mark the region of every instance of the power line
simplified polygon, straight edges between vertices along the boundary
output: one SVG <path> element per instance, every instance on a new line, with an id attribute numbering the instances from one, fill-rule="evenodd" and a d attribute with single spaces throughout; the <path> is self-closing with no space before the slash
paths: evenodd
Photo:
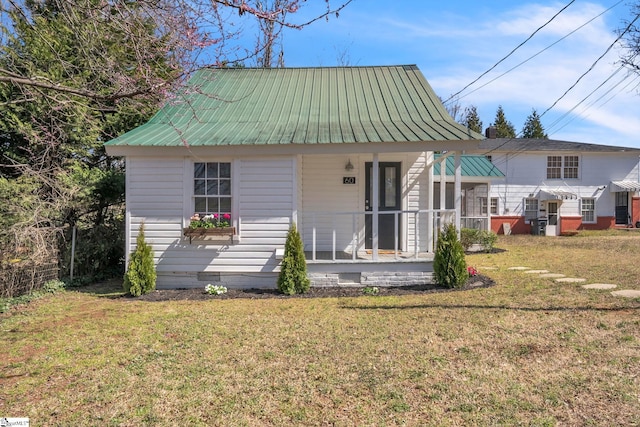
<path id="1" fill-rule="evenodd" d="M 474 84 L 508 58 L 527 42 L 532 39 L 535 34 L 550 23 L 559 15 L 572 4 L 576 1 L 572 0 L 559 11 L 550 19 L 541 26 L 534 31 L 530 36 L 509 52 L 506 56 L 501 59 L 490 68 L 462 89 L 456 93 L 450 96 L 444 103 L 446 104 L 465 90 Z"/>
<path id="2" fill-rule="evenodd" d="M 590 72 L 591 72 L 602 58 L 607 55 L 610 51 L 618 42 L 631 28 L 636 21 L 640 18 L 640 14 L 638 14 L 629 24 L 625 29 L 607 48 L 603 54 L 599 57 L 596 60 L 589 68 L 589 69 L 580 76 L 573 85 L 566 90 L 551 106 L 540 115 L 541 118 L 549 111 L 556 106 L 558 102 L 564 98 L 572 89 L 576 87 L 581 80 Z"/>
<path id="3" fill-rule="evenodd" d="M 551 130 L 555 126 L 562 120 L 571 113 L 589 98 L 597 91 L 601 88 L 614 77 L 622 70 L 624 69 L 624 66 L 620 66 L 601 83 L 595 88 L 586 96 L 576 103 L 572 108 L 568 110 L 554 121 L 549 126 L 548 130 Z M 620 83 L 621 84 L 626 78 L 616 84 L 613 88 L 617 87 Z"/>
<path id="4" fill-rule="evenodd" d="M 459 98 L 459 100 L 481 89 L 507 74 L 518 68 L 536 57 L 562 41 L 569 37 L 609 11 L 620 4 L 625 0 L 621 0 L 616 3 L 610 7 L 586 22 L 573 30 L 564 36 L 548 46 L 511 68 L 496 77 L 476 88 L 467 93 Z M 458 92 L 458 94 L 460 93 L 470 86 L 469 84 L 465 88 Z M 475 83 L 479 78 L 474 81 Z M 486 73 L 482 74 L 485 75 Z"/>

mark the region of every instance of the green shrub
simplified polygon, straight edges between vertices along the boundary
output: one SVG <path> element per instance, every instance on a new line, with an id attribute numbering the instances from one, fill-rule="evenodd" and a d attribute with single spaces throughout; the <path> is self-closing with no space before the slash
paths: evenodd
<path id="1" fill-rule="evenodd" d="M 55 279 L 57 280 L 51 280 L 46 282 L 43 286 L 42 291 L 46 293 L 54 293 L 65 290 L 66 285 L 63 281 L 59 280 Z"/>
<path id="2" fill-rule="evenodd" d="M 472 245 L 477 244 L 481 245 L 485 252 L 491 252 L 494 248 L 495 244 L 497 240 L 497 236 L 494 232 L 485 230 L 472 229 L 468 228 L 462 228 L 461 231 L 460 241 L 464 249 L 464 250 L 468 250 Z"/>
<path id="3" fill-rule="evenodd" d="M 476 229 L 468 228 L 461 228 L 460 233 L 460 241 L 462 245 L 464 250 L 468 250 L 473 244 L 479 243 L 480 237 L 479 238 L 480 230 Z"/>
<path id="4" fill-rule="evenodd" d="M 450 224 L 445 226 L 444 230 L 439 232 L 439 236 L 434 257 L 434 270 L 436 282 L 441 285 L 451 288 L 457 288 L 463 286 L 466 282 L 469 276 L 467 269 L 463 246 L 458 238 L 455 225 Z"/>
<path id="5" fill-rule="evenodd" d="M 492 252 L 494 248 L 498 238 L 497 234 L 491 231 L 482 231 L 480 237 L 480 242 L 485 252 Z"/>
<path id="6" fill-rule="evenodd" d="M 277 284 L 279 291 L 287 295 L 291 295 L 308 291 L 310 286 L 310 281 L 307 275 L 306 262 L 303 243 L 299 233 L 294 222 L 292 223 L 288 232 L 285 245 L 285 249 Z"/>
<path id="7" fill-rule="evenodd" d="M 142 223 L 139 228 L 136 250 L 132 253 L 130 258 L 128 268 L 125 274 L 123 286 L 125 291 L 133 296 L 139 296 L 150 292 L 156 288 L 156 274 L 151 246 L 146 243 L 144 235 L 144 224 Z"/>

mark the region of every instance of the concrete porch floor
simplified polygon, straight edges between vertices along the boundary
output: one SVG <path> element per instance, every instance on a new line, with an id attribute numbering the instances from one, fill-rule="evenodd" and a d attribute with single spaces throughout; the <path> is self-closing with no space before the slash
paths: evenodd
<path id="1" fill-rule="evenodd" d="M 318 263 L 323 264 L 339 262 L 340 263 L 385 263 L 408 262 L 416 262 L 421 263 L 428 262 L 432 262 L 434 257 L 433 253 L 420 252 L 420 253 L 399 251 L 397 252 L 390 250 L 379 250 L 377 262 L 373 260 L 373 254 L 371 250 L 357 252 L 354 259 L 353 253 L 349 251 L 335 251 L 335 260 L 332 251 L 317 251 L 315 255 L 314 261 L 312 251 L 305 251 L 305 257 L 308 264 Z"/>

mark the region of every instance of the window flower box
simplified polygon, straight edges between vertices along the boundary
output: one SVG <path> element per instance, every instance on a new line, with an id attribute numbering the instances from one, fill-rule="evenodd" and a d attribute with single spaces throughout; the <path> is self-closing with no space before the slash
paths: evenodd
<path id="1" fill-rule="evenodd" d="M 233 237 L 236 233 L 235 227 L 230 226 L 230 216 L 228 213 L 220 216 L 218 214 L 206 215 L 202 217 L 196 213 L 190 218 L 191 220 L 189 227 L 183 229 L 183 235 L 189 237 L 189 242 L 191 243 L 193 238 L 197 238 L 209 240 L 218 240 L 222 238 L 227 241 L 227 235 L 232 243 Z"/>
<path id="2" fill-rule="evenodd" d="M 201 227 L 192 228 L 188 227 L 183 229 L 183 235 L 189 238 L 189 243 L 191 244 L 193 238 L 199 239 L 216 240 L 221 240 L 219 239 L 227 240 L 227 238 L 232 241 L 233 237 L 236 233 L 235 227 L 213 227 L 209 228 Z"/>

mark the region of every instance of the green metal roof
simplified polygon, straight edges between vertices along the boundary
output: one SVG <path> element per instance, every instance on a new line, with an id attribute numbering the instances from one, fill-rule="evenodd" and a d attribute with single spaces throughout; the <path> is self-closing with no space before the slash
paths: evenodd
<path id="1" fill-rule="evenodd" d="M 483 155 L 461 155 L 461 175 L 467 177 L 504 177 L 504 174 L 497 168 Z M 455 175 L 455 160 L 453 156 L 450 156 L 445 159 L 446 165 L 446 175 L 451 176 Z M 440 175 L 441 162 L 434 165 L 434 175 Z M 436 154 L 434 159 L 438 159 L 440 155 Z"/>
<path id="2" fill-rule="evenodd" d="M 203 69 L 194 74 L 185 87 L 182 95 L 166 104 L 149 122 L 107 143 L 111 146 L 205 146 L 393 142 L 401 142 L 479 140 L 485 137 L 455 122 L 450 116 L 416 65 L 400 66 L 289 68 L 259 69 L 255 68 Z"/>

